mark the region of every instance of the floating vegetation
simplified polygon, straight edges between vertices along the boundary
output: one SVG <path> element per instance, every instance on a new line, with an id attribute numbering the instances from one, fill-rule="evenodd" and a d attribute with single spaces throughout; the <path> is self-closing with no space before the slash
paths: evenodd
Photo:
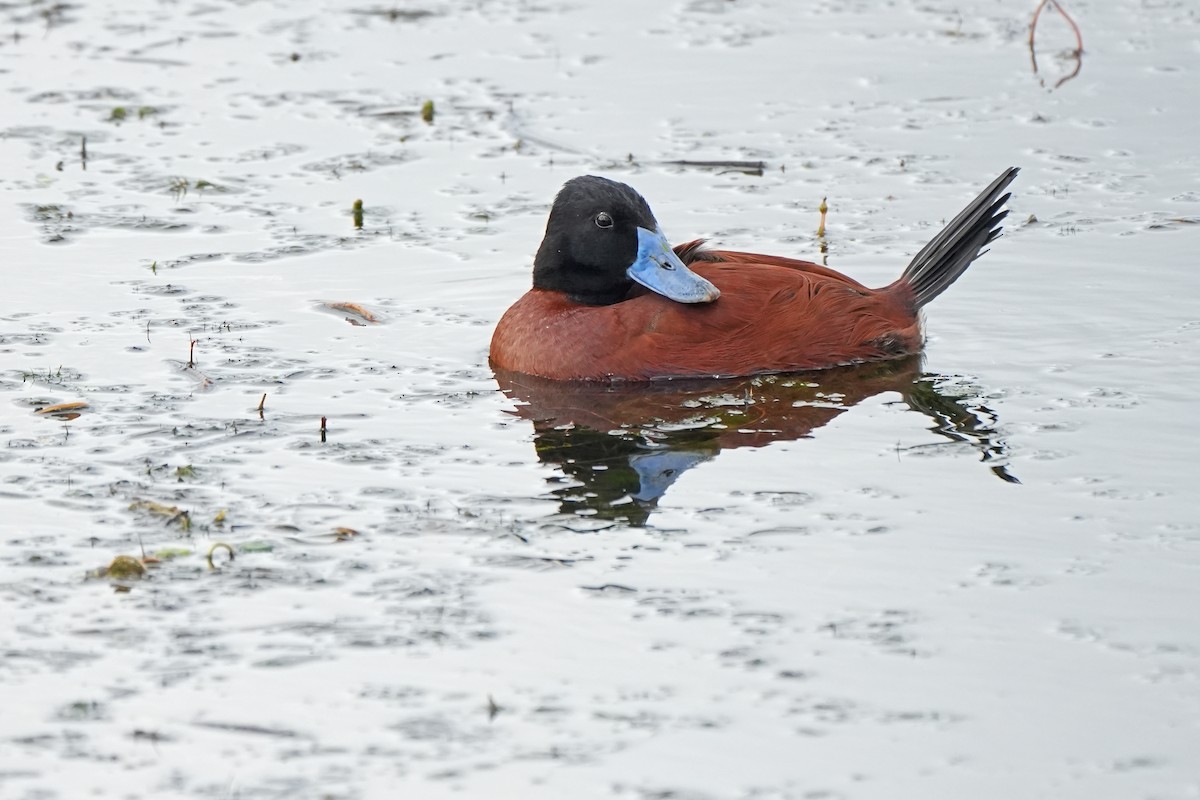
<path id="1" fill-rule="evenodd" d="M 352 215 L 354 227 L 360 230 L 363 226 L 363 202 L 360 198 L 354 201 L 352 208 Z"/>
<path id="2" fill-rule="evenodd" d="M 108 119 L 109 122 L 119 123 L 131 119 L 134 113 L 139 121 L 158 114 L 160 110 L 151 106 L 140 106 L 134 112 L 125 106 L 117 106 L 111 109 Z M 82 153 L 84 160 L 86 160 L 86 140 L 85 138 Z"/>
<path id="3" fill-rule="evenodd" d="M 225 192 L 224 188 L 210 181 L 203 179 L 192 181 L 182 177 L 177 177 L 171 179 L 168 185 L 169 190 L 177 202 L 185 198 L 190 190 L 194 190 L 200 194 L 206 190 L 217 192 Z"/>
<path id="4" fill-rule="evenodd" d="M 170 506 L 150 500 L 137 500 L 130 504 L 129 511 L 146 511 L 152 514 L 165 517 L 166 524 L 178 522 L 182 531 L 189 531 L 191 527 L 190 512 L 180 509 L 176 506 Z"/>
<path id="5" fill-rule="evenodd" d="M 55 204 L 47 204 L 45 205 L 36 205 L 31 207 L 31 216 L 33 220 L 38 222 L 59 221 L 73 219 L 74 215 L 71 210 Z"/>
<path id="6" fill-rule="evenodd" d="M 132 556 L 124 555 L 118 555 L 109 564 L 87 573 L 88 578 L 107 578 L 113 580 L 138 580 L 145 576 L 147 569 L 145 564 L 142 560 Z"/>
<path id="7" fill-rule="evenodd" d="M 333 531 L 333 535 L 336 541 L 346 541 L 360 535 L 358 531 L 354 529 L 346 527 L 336 527 Z"/>
<path id="8" fill-rule="evenodd" d="M 229 545 L 223 542 L 216 542 L 210 547 L 206 558 L 209 568 L 215 570 L 217 567 L 214 561 L 214 557 L 219 551 L 223 550 L 228 553 L 228 559 L 225 564 L 232 563 L 235 557 L 233 548 Z"/>
<path id="9" fill-rule="evenodd" d="M 89 408 L 89 404 L 81 401 L 55 404 L 41 407 L 35 409 L 34 413 L 44 416 L 64 420 L 72 420 L 81 416 L 82 411 Z"/>
<path id="10" fill-rule="evenodd" d="M 435 112 L 434 107 L 434 103 L 431 99 L 424 102 L 421 108 L 421 119 L 427 124 L 433 124 Z"/>
<path id="11" fill-rule="evenodd" d="M 375 314 L 360 304 L 351 302 L 334 302 L 330 303 L 326 303 L 325 307 L 331 310 L 345 313 L 353 316 L 346 318 L 348 322 L 355 325 L 376 324 L 380 321 Z"/>
<path id="12" fill-rule="evenodd" d="M 167 547 L 154 551 L 153 558 L 160 561 L 166 561 L 189 556 L 193 554 L 192 550 L 185 548 L 171 547 Z"/>
<path id="13" fill-rule="evenodd" d="M 60 365 L 55 371 L 48 368 L 43 371 L 35 369 L 21 371 L 22 382 L 29 382 L 60 386 L 70 381 L 78 381 L 83 377 L 78 371 Z"/>

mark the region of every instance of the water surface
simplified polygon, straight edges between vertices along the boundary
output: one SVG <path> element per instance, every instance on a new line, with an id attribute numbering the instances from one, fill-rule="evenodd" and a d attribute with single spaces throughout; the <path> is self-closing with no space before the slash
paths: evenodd
<path id="1" fill-rule="evenodd" d="M 1077 65 L 1070 30 L 1049 11 L 1040 24 L 1038 75 L 1027 52 L 1028 7 L 689 1 L 669 4 L 154 2 L 1 5 L 0 252 L 7 284 L 0 310 L 0 707 L 0 795 L 16 798 L 536 797 L 699 798 L 1180 798 L 1200 796 L 1200 643 L 1195 439 L 1188 427 L 1200 388 L 1200 275 L 1194 268 L 1200 205 L 1196 94 L 1200 16 L 1188 3 L 1070 5 L 1086 49 Z M 818 374 L 628 391 L 550 387 L 489 371 L 485 354 L 493 322 L 523 290 L 553 192 L 572 175 L 600 172 L 638 187 L 670 236 L 821 260 L 873 286 L 890 282 L 940 225 L 1010 163 L 1021 167 L 1005 237 L 928 311 L 924 359 Z M 119 556 L 143 554 L 161 556 L 142 580 L 87 577 Z M 678 165 L 677 161 L 763 161 L 763 170 Z M 822 196 L 831 208 L 824 242 L 814 236 Z M 54 415 L 35 411 L 62 402 L 88 405 Z"/>

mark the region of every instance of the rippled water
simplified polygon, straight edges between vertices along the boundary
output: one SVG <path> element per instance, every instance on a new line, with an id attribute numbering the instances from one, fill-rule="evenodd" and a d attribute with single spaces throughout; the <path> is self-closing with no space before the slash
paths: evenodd
<path id="1" fill-rule="evenodd" d="M 395 2 L 375 4 L 141 2 L 0 2 L 0 251 L 6 283 L 0 314 L 0 794 L 6 798 L 561 797 L 675 798 L 1200 797 L 1200 520 L 1192 418 L 1200 388 L 1200 160 L 1196 148 L 1200 13 L 1189 2 L 1068 4 L 1084 34 L 1082 62 L 1064 21 L 1047 10 L 1038 29 L 1038 74 L 1030 69 L 1027 6 L 697 1 L 680 3 Z M 485 355 L 493 321 L 524 290 L 551 196 L 567 177 L 597 171 L 636 185 L 677 242 L 703 234 L 724 246 L 821 259 L 873 286 L 891 282 L 915 250 L 1004 166 L 1022 165 L 1006 236 L 929 310 L 925 359 L 811 375 L 615 390 L 557 386 L 489 371 Z M 142 579 L 98 575 L 117 555 L 159 557 Z M 763 161 L 763 170 L 679 165 L 677 161 Z M 829 235 L 816 240 L 817 205 L 829 197 Z"/>

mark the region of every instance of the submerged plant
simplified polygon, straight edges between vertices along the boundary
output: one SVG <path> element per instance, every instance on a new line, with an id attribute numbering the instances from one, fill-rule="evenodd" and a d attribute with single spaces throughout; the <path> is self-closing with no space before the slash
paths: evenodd
<path id="1" fill-rule="evenodd" d="M 189 188 L 189 182 L 186 178 L 178 177 L 172 179 L 169 185 L 170 191 L 174 196 L 177 203 L 187 195 Z"/>

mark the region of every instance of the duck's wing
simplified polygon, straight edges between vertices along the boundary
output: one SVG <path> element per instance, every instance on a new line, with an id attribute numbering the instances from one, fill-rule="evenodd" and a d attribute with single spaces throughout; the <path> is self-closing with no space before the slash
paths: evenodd
<path id="1" fill-rule="evenodd" d="M 867 288 L 848 276 L 830 268 L 813 262 L 793 258 L 738 251 L 707 249 L 705 239 L 696 239 L 677 246 L 673 249 L 684 263 L 690 265 L 694 263 L 725 263 L 748 267 L 767 265 L 795 270 L 841 282 L 854 287 L 862 289 Z"/>
<path id="2" fill-rule="evenodd" d="M 897 356 L 918 351 L 921 342 L 918 322 L 902 303 L 888 293 L 869 290 L 839 274 L 825 275 L 826 268 L 791 260 L 783 265 L 751 259 L 747 253 L 745 260 L 692 263 L 692 268 L 721 288 L 722 297 L 712 304 L 684 306 L 649 294 L 606 308 L 592 340 L 596 367 L 607 374 L 641 379 L 678 376 L 726 376 L 820 368 Z"/>

